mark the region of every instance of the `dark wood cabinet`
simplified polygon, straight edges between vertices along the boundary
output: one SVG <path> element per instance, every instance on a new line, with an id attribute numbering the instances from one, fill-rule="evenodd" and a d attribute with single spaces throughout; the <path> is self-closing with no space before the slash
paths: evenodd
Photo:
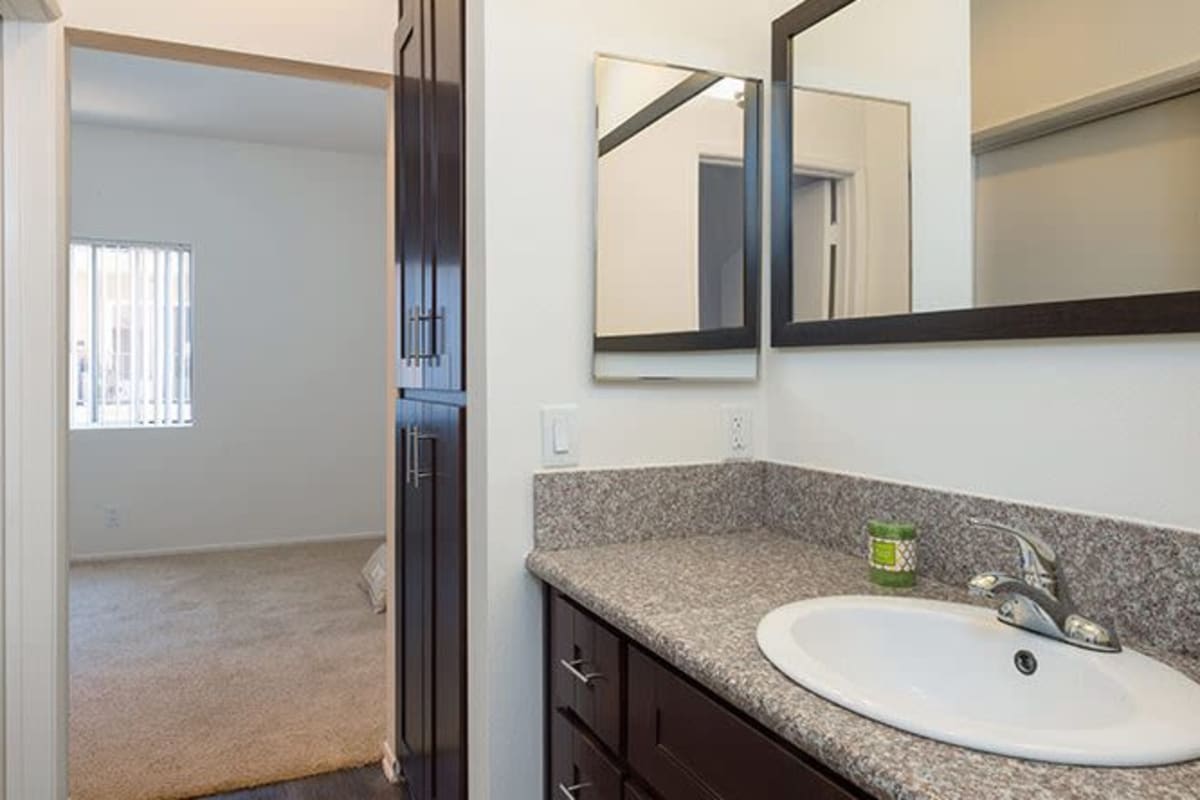
<path id="1" fill-rule="evenodd" d="M 627 781 L 624 790 L 624 800 L 651 800 L 651 796 L 635 784 Z"/>
<path id="2" fill-rule="evenodd" d="M 400 388 L 453 391 L 465 389 L 464 238 L 465 195 L 464 62 L 464 14 L 462 0 L 404 0 L 397 38 L 395 97 L 396 154 L 396 210 L 395 233 L 397 268 L 397 377 Z"/>
<path id="3" fill-rule="evenodd" d="M 397 491 L 399 502 L 397 638 L 398 679 L 397 684 L 398 717 L 402 765 L 412 800 L 466 797 L 466 666 L 465 409 L 457 405 L 400 399 L 397 416 Z"/>
<path id="4" fill-rule="evenodd" d="M 623 682 L 622 648 L 618 635 L 561 596 L 552 597 L 550 612 L 551 646 L 550 670 L 554 706 L 570 710 L 609 748 L 617 752 L 621 751 Z"/>
<path id="5" fill-rule="evenodd" d="M 619 765 L 603 751 L 602 747 L 593 741 L 585 729 L 572 724 L 564 714 L 558 712 L 551 719 L 552 757 L 550 772 L 551 796 L 556 800 L 623 800 L 623 774 Z"/>
<path id="6" fill-rule="evenodd" d="M 399 392 L 396 426 L 396 599 L 398 753 L 410 800 L 461 800 L 467 796 L 466 492 L 465 319 L 464 238 L 465 228 L 464 11 L 463 0 L 400 0 L 396 45 L 394 98 L 395 126 L 396 375 Z"/>
<path id="7" fill-rule="evenodd" d="M 626 800 L 760 800 L 783 797 L 805 800 L 867 800 L 868 796 L 617 632 L 557 591 L 547 590 L 547 662 L 549 749 L 547 799 L 567 800 L 567 788 L 577 800 L 622 797 Z M 564 659 L 583 675 L 577 677 L 563 667 Z"/>
<path id="8" fill-rule="evenodd" d="M 853 800 L 859 796 L 823 774 L 787 747 L 669 668 L 636 647 L 630 647 L 628 667 L 628 760 L 632 768 L 652 786 L 663 800 L 691 800 L 702 797 L 724 800 L 758 800 L 777 795 L 786 788 L 787 796 L 812 800 Z"/>
<path id="9" fill-rule="evenodd" d="M 401 761 L 409 788 L 416 798 L 430 796 L 432 780 L 430 759 L 420 756 L 433 750 L 432 713 L 426 699 L 433 672 L 432 655 L 426 622 L 432 611 L 432 537 L 423 533 L 433 530 L 433 491 L 422 491 L 412 483 L 411 472 L 415 465 L 412 448 L 413 435 L 422 429 L 424 412 L 423 404 L 401 401 L 397 405 L 396 434 L 396 470 L 397 522 L 400 535 L 396 537 L 397 593 L 396 609 L 397 719 Z M 431 449 L 427 440 L 425 447 L 427 452 Z"/>

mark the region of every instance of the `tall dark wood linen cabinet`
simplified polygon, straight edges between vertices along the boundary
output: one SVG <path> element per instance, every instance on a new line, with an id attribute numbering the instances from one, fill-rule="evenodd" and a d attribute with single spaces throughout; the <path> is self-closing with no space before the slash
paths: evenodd
<path id="1" fill-rule="evenodd" d="M 396 626 L 398 755 L 411 800 L 459 800 L 467 797 L 466 578 L 465 448 L 467 417 L 465 373 L 464 187 L 464 13 L 462 0 L 400 0 L 395 82 L 397 333 L 396 488 Z"/>

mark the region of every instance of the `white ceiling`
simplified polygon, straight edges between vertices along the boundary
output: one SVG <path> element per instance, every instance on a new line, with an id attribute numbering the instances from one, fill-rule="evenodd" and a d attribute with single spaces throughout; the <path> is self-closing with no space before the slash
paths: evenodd
<path id="1" fill-rule="evenodd" d="M 179 134 L 380 155 L 385 153 L 386 111 L 390 98 L 386 90 L 79 48 L 73 48 L 71 56 L 71 108 L 73 121 L 146 129 Z"/>

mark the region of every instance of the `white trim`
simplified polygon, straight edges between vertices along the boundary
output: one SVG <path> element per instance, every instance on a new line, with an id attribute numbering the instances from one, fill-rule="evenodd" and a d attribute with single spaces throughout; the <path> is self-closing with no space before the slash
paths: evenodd
<path id="1" fill-rule="evenodd" d="M 5 221 L 4 212 L 4 195 L 7 190 L 3 177 L 5 173 L 4 161 L 3 88 L 3 33 L 5 25 L 4 17 L 0 15 L 0 800 L 6 797 L 6 781 L 3 776 L 6 764 L 4 743 L 7 725 L 7 716 L 5 708 L 5 654 L 7 650 L 7 640 L 5 636 L 5 603 L 4 554 L 6 545 L 5 498 L 7 492 L 4 435 L 4 382 L 5 378 L 4 333 L 4 240 Z"/>
<path id="2" fill-rule="evenodd" d="M 358 541 L 374 539 L 383 543 L 386 537 L 384 531 L 373 531 L 323 535 L 286 539 L 248 540 L 244 541 L 180 547 L 169 547 L 87 554 L 71 556 L 70 564 L 97 563 L 118 560 L 245 550 L 266 549 L 317 544 Z"/>
<path id="3" fill-rule="evenodd" d="M 60 18 L 62 13 L 57 0 L 0 0 L 0 16 L 13 20 L 19 20 L 33 22 L 51 22 Z"/>
<path id="4" fill-rule="evenodd" d="M 385 776 L 390 783 L 394 785 L 399 785 L 404 779 L 398 758 L 395 755 L 389 741 L 385 740 L 382 745 L 383 755 L 381 761 L 381 765 Z"/>
<path id="5" fill-rule="evenodd" d="M 395 103 L 388 102 L 386 114 L 386 171 L 384 199 L 387 228 L 385 251 L 386 290 L 382 301 L 386 307 L 385 393 L 387 398 L 382 404 L 383 416 L 380 420 L 380 434 L 385 440 L 385 472 L 381 488 L 385 499 L 385 527 L 388 549 L 388 574 L 385 611 L 388 634 L 385 652 L 387 661 L 385 699 L 387 706 L 384 749 L 385 757 L 395 753 L 394 743 L 400 741 L 400 729 L 397 714 L 397 647 L 396 634 L 398 627 L 395 611 L 399 594 L 399 577 L 395 568 L 397 561 L 396 521 L 397 515 L 395 446 L 397 366 L 397 291 L 395 263 L 395 227 L 391 222 L 396 216 L 395 197 L 396 163 L 395 128 Z"/>
<path id="6" fill-rule="evenodd" d="M 811 164 L 796 164 L 792 175 L 823 179 L 840 184 L 843 190 L 838 197 L 839 206 L 838 223 L 835 230 L 831 231 L 845 252 L 843 259 L 845 282 L 852 289 L 842 293 L 840 303 L 835 297 L 836 319 L 861 315 L 867 305 L 868 258 L 867 219 L 868 221 L 866 168 L 852 166 L 836 167 L 830 166 L 833 162 L 822 159 Z M 828 319 L 829 275 L 827 269 L 822 276 L 824 302 L 822 312 L 826 315 L 821 319 Z M 793 298 L 794 308 L 797 301 Z"/>
<path id="7" fill-rule="evenodd" d="M 7 20 L 4 25 L 4 174 L 6 202 L 4 212 L 4 302 L 5 626 L 5 766 L 6 798 L 64 800 L 67 796 L 66 440 L 67 436 L 65 343 L 66 141 L 65 51 L 62 25 Z"/>
<path id="8" fill-rule="evenodd" d="M 1200 90 L 1200 61 L 1195 61 L 1172 69 L 987 127 L 972 133 L 972 154 L 977 156 L 1171 99 Z"/>

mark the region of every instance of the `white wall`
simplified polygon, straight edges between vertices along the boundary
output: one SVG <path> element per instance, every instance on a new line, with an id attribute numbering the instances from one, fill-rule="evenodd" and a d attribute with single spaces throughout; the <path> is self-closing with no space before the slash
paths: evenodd
<path id="1" fill-rule="evenodd" d="M 1200 287 L 1200 182 L 1186 177 L 1200 175 L 1200 92 L 1187 95 L 977 156 L 975 259 L 977 302 L 983 306 L 1193 290 Z"/>
<path id="2" fill-rule="evenodd" d="M 1200 170 L 1200 95 L 1194 94 L 978 156 L 976 176 L 976 300 L 985 305 L 1185 290 L 1200 286 L 1200 235 L 1196 210 L 1200 202 L 1200 183 L 1179 178 Z M 1200 4 L 1190 0 L 1160 0 L 1151 9 L 1119 0 L 1006 0 L 972 0 L 972 81 L 974 126 L 979 128 L 1008 121 L 1198 60 L 1200 52 L 1194 33 L 1200 26 Z"/>
<path id="3" fill-rule="evenodd" d="M 1200 496 L 1196 491 L 1195 455 L 1200 451 L 1200 335 L 929 346 L 851 347 L 770 352 L 767 357 L 771 439 L 765 453 L 769 459 L 1200 530 Z"/>
<path id="4" fill-rule="evenodd" d="M 65 305 L 65 201 L 59 185 L 66 152 L 62 112 L 67 106 L 63 80 L 65 51 L 57 25 L 4 20 L 4 190 L 5 194 L 3 304 L 6 357 L 4 365 L 5 565 L 5 796 L 10 799 L 32 797 L 61 798 L 66 796 L 67 719 L 66 554 L 66 437 L 65 433 L 66 339 L 57 317 Z"/>
<path id="5" fill-rule="evenodd" d="M 80 430 L 70 433 L 69 529 L 72 556 L 174 550 L 383 532 L 385 443 L 378 424 L 386 411 L 384 157 L 179 136 L 80 124 L 72 128 L 72 232 L 74 236 L 124 240 L 181 242 L 193 246 L 195 291 L 194 427 L 157 430 Z M 121 527 L 105 529 L 104 507 L 119 508 Z"/>
<path id="6" fill-rule="evenodd" d="M 532 544 L 531 474 L 539 467 L 539 404 L 579 403 L 581 454 L 583 466 L 687 462 L 721 458 L 720 404 L 745 402 L 760 409 L 756 436 L 764 434 L 757 386 L 701 384 L 599 385 L 590 378 L 595 118 L 592 61 L 596 51 L 706 67 L 735 74 L 765 77 L 769 58 L 767 14 L 762 4 L 688 0 L 585 2 L 581 0 L 485 0 L 482 73 L 487 77 L 481 123 L 486 171 L 482 202 L 487 224 L 481 244 L 486 247 L 487 510 L 487 753 L 472 759 L 472 769 L 487 768 L 490 800 L 525 800 L 542 794 L 541 591 L 522 563 Z"/>
<path id="7" fill-rule="evenodd" d="M 1200 57 L 1195 32 L 1200 29 L 1200 4 L 1192 0 L 1155 0 L 1151 3 L 1107 0 L 972 0 L 973 124 L 975 129 L 989 127 L 1167 70 L 1195 62 Z"/>

